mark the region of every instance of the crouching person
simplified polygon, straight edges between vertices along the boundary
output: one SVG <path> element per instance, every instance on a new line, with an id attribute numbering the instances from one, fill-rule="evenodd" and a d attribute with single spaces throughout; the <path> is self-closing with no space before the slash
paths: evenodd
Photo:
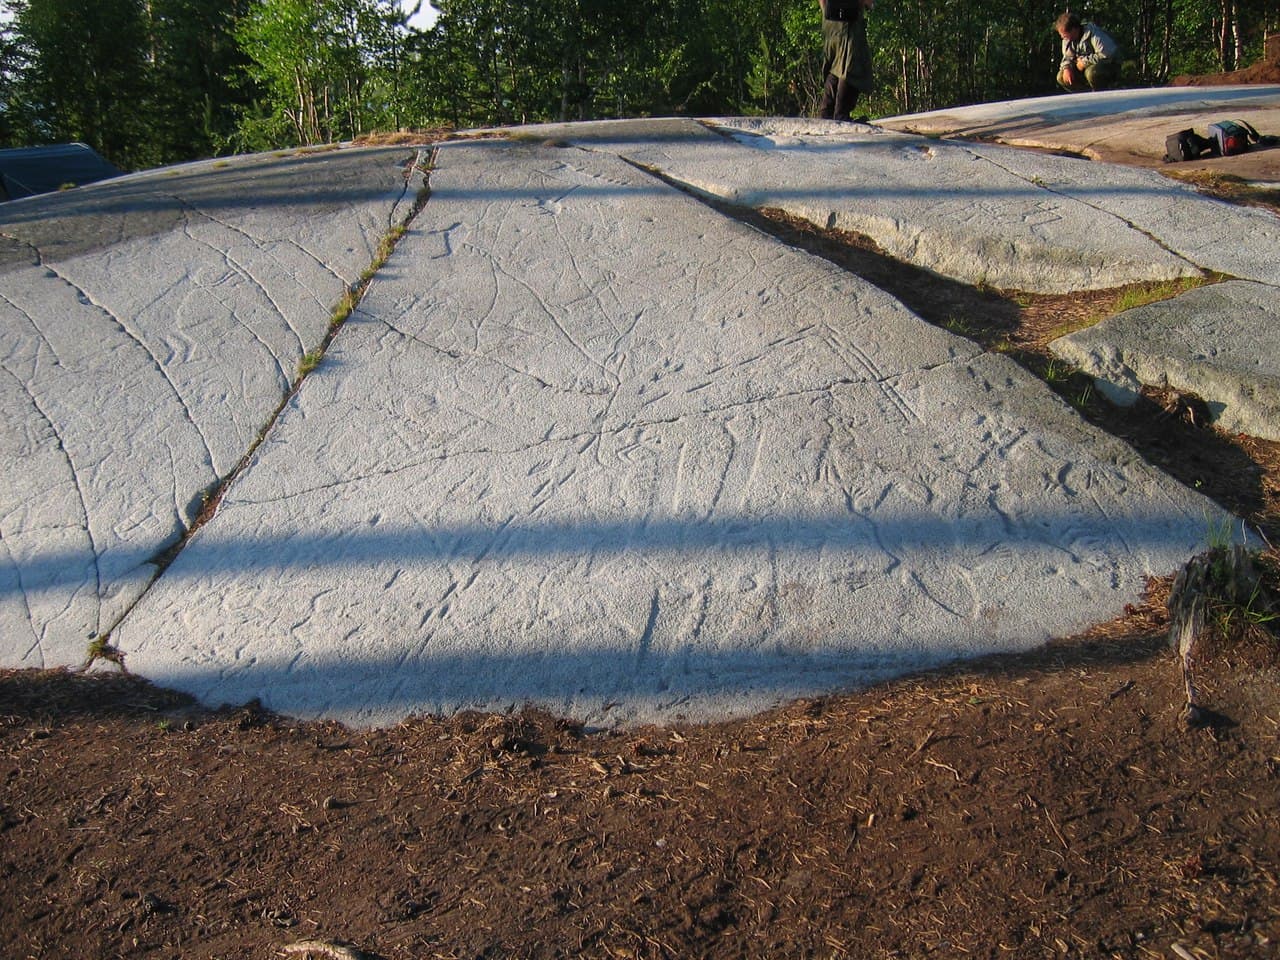
<path id="1" fill-rule="evenodd" d="M 1057 81 L 1060 87 L 1069 92 L 1081 92 L 1106 89 L 1114 85 L 1120 75 L 1119 47 L 1111 36 L 1091 22 L 1082 23 L 1074 13 L 1063 13 L 1054 25 L 1062 41 L 1062 56 Z"/>

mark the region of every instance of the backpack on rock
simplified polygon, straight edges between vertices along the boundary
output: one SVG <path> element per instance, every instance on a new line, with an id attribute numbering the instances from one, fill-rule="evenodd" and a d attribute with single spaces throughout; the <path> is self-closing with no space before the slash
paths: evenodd
<path id="1" fill-rule="evenodd" d="M 1195 133 L 1193 129 L 1188 128 L 1166 137 L 1165 153 L 1164 162 L 1188 161 L 1200 158 L 1207 152 L 1214 152 L 1215 145 L 1212 140 L 1202 137 Z"/>
<path id="2" fill-rule="evenodd" d="M 1255 143 L 1259 138 L 1257 132 L 1249 125 L 1243 121 L 1224 120 L 1210 125 L 1207 129 L 1208 136 L 1213 141 L 1216 155 L 1223 156 L 1235 155 L 1247 151 L 1250 145 L 1250 132 L 1252 132 L 1252 139 Z"/>
<path id="3" fill-rule="evenodd" d="M 1245 152 L 1253 145 L 1271 146 L 1280 144 L 1280 137 L 1259 134 L 1250 124 L 1242 120 L 1224 120 L 1210 125 L 1207 129 L 1208 137 L 1201 137 L 1190 128 L 1166 137 L 1165 162 L 1174 162 L 1198 159 L 1207 153 L 1214 157 L 1232 156 Z"/>

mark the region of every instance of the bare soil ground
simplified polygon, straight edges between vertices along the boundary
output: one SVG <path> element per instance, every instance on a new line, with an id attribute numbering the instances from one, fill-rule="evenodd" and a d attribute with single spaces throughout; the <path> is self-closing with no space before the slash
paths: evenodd
<path id="1" fill-rule="evenodd" d="M 1262 60 L 1257 63 L 1242 69 L 1218 74 L 1181 76 L 1174 78 L 1170 85 L 1181 86 L 1201 86 L 1255 84 L 1280 84 L 1280 61 L 1272 60 Z"/>
<path id="2" fill-rule="evenodd" d="M 211 712 L 127 675 L 0 671 L 0 956 L 7 958 L 309 958 L 1042 957 L 1213 958 L 1280 957 L 1280 641 L 1264 624 L 1209 649 L 1203 665 L 1204 723 L 1186 723 L 1180 667 L 1166 645 L 1168 581 L 1123 619 L 1028 655 L 987 659 L 854 693 L 797 703 L 736 723 L 593 734 L 541 712 L 412 719 L 388 731 L 357 731 L 266 714 L 254 706 Z M 733 212 L 869 278 L 929 319 L 1009 354 L 1044 377 L 1086 416 L 1129 441 L 1147 458 L 1226 505 L 1274 539 L 1280 530 L 1280 447 L 1206 427 L 1197 398 L 1153 395 L 1133 410 L 1117 411 L 1093 396 L 1086 381 L 1054 366 L 1044 346 L 1054 335 L 1112 312 L 1120 291 L 1046 298 L 967 288 L 892 262 L 861 237 L 820 232 L 786 218 Z M 1267 583 L 1280 583 L 1273 554 L 1266 556 Z"/>

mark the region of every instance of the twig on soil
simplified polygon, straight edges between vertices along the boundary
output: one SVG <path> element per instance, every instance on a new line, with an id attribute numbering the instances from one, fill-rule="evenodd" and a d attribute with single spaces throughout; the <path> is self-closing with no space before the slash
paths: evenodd
<path id="1" fill-rule="evenodd" d="M 930 758 L 926 758 L 924 762 L 927 764 L 950 771 L 954 776 L 957 782 L 962 782 L 962 779 L 958 771 L 953 767 L 943 763 L 934 760 Z"/>
<path id="2" fill-rule="evenodd" d="M 930 729 L 925 737 L 917 746 L 907 758 L 909 760 L 913 758 L 931 744 L 935 738 L 936 730 Z"/>
<path id="3" fill-rule="evenodd" d="M 287 956 L 301 955 L 306 958 L 319 957 L 325 960 L 367 960 L 366 955 L 360 951 L 338 944 L 325 941 L 308 940 L 286 945 L 280 948 L 282 953 Z"/>

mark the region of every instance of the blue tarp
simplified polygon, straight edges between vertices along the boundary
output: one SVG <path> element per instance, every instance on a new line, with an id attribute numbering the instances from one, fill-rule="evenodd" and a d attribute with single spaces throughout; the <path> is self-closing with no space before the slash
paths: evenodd
<path id="1" fill-rule="evenodd" d="M 58 190 L 70 185 L 78 186 L 117 176 L 122 173 L 83 142 L 43 146 L 7 149 L 0 150 L 0 202 Z"/>

